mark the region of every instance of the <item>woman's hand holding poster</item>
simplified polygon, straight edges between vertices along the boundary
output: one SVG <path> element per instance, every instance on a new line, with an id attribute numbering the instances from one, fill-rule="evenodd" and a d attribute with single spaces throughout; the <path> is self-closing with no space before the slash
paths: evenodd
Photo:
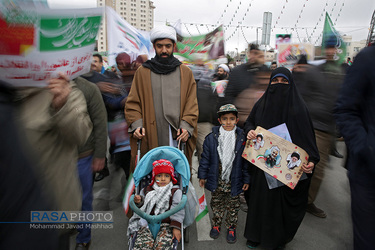
<path id="1" fill-rule="evenodd" d="M 272 176 L 292 189 L 295 188 L 303 173 L 301 167 L 303 163 L 307 164 L 309 156 L 302 148 L 263 128 L 258 126 L 255 131 L 257 135 L 256 139 L 247 141 L 246 146 L 243 152 L 242 156 L 257 167 Z"/>

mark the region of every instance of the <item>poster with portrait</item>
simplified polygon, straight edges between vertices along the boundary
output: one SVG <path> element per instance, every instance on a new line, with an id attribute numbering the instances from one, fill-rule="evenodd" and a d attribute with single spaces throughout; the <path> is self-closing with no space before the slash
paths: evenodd
<path id="1" fill-rule="evenodd" d="M 214 94 L 216 92 L 219 98 L 220 97 L 224 97 L 225 95 L 225 90 L 227 86 L 228 82 L 228 80 L 221 80 L 217 81 L 211 82 L 211 86 Z"/>
<path id="2" fill-rule="evenodd" d="M 282 43 L 278 45 L 278 53 L 277 62 L 279 67 L 285 67 L 291 70 L 293 67 L 295 63 L 297 63 L 301 55 L 303 55 L 303 54 L 307 56 L 307 60 L 313 60 L 315 55 L 315 49 L 313 44 L 304 43 L 300 44 Z"/>
<path id="3" fill-rule="evenodd" d="M 276 34 L 275 46 L 277 50 L 278 49 L 278 45 L 282 43 L 290 43 L 291 41 L 292 34 Z"/>
<path id="4" fill-rule="evenodd" d="M 254 165 L 262 170 L 266 173 L 275 178 L 293 190 L 295 188 L 303 173 L 302 166 L 305 162 L 306 165 L 309 157 L 305 150 L 296 145 L 273 133 L 259 126 L 258 126 L 255 131 L 257 135 L 255 140 L 247 140 L 246 146 L 243 152 L 242 157 L 243 157 Z"/>

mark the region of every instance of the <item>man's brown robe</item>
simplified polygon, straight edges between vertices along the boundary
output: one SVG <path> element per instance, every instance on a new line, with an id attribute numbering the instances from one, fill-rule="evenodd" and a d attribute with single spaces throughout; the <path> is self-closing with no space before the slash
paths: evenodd
<path id="1" fill-rule="evenodd" d="M 146 132 L 146 136 L 142 139 L 141 154 L 142 156 L 152 149 L 159 146 L 158 143 L 156 122 L 151 82 L 151 73 L 150 69 L 144 67 L 140 67 L 135 74 L 131 89 L 125 105 L 125 117 L 129 127 L 137 120 L 142 119 L 143 123 L 142 125 Z M 191 70 L 186 65 L 179 65 L 181 78 L 180 83 L 181 84 L 180 91 L 181 102 L 180 103 L 180 121 L 183 120 L 189 124 L 194 128 L 194 132 L 187 141 L 185 153 L 191 166 L 192 155 L 195 149 L 196 143 L 197 133 L 198 105 L 196 95 L 196 84 Z M 130 138 L 131 152 L 131 162 L 130 171 L 134 172 L 137 150 L 137 139 L 131 136 Z"/>

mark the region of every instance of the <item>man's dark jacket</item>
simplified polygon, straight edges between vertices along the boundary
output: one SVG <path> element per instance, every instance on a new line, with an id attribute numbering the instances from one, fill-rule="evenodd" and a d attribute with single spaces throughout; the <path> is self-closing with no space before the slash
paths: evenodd
<path id="1" fill-rule="evenodd" d="M 374 187 L 375 171 L 375 79 L 375 46 L 364 48 L 356 57 L 356 59 L 350 68 L 344 82 L 336 105 L 335 112 L 336 121 L 348 147 L 348 160 L 347 165 L 349 172 L 349 178 L 366 186 Z"/>

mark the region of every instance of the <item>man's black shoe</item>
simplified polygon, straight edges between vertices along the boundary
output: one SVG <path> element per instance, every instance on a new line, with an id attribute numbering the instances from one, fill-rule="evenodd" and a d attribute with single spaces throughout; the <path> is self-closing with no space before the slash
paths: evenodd
<path id="1" fill-rule="evenodd" d="M 344 156 L 339 153 L 336 149 L 335 149 L 331 151 L 331 155 L 338 158 L 344 158 Z"/>
<path id="2" fill-rule="evenodd" d="M 95 179 L 95 182 L 101 181 L 103 179 L 108 176 L 109 176 L 109 172 L 108 167 L 103 168 L 99 173 L 98 171 L 98 174 Z"/>

